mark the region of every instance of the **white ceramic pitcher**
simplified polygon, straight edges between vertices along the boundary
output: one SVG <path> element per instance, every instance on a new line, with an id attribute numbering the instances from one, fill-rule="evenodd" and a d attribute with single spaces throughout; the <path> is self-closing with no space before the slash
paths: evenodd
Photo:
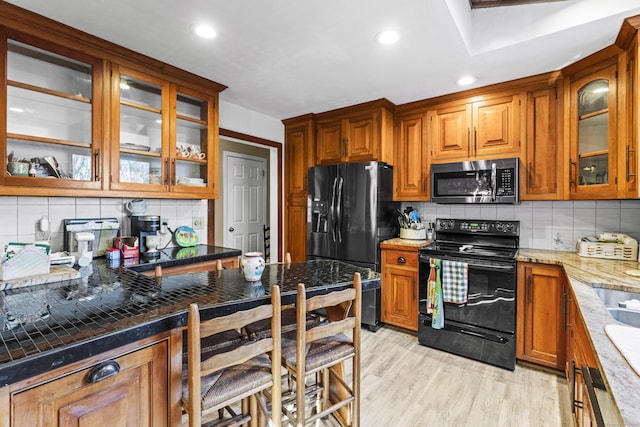
<path id="1" fill-rule="evenodd" d="M 265 262 L 261 252 L 248 252 L 242 255 L 241 264 L 241 268 L 245 277 L 246 281 L 256 281 L 260 280 L 265 267 Z"/>

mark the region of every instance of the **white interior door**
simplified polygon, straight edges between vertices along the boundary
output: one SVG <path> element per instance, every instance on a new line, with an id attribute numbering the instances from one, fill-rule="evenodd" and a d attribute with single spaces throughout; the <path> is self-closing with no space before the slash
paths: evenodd
<path id="1" fill-rule="evenodd" d="M 223 222 L 224 232 L 224 247 L 240 249 L 244 252 L 263 251 L 263 226 L 265 222 L 266 207 L 265 203 L 266 181 L 266 160 L 262 158 L 238 153 L 224 152 L 224 158 L 226 174 L 225 179 L 224 202 L 225 210 Z"/>

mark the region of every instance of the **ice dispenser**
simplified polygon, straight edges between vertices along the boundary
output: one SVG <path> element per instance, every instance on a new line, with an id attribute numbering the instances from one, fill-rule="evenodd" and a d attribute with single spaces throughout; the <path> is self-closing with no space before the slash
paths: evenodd
<path id="1" fill-rule="evenodd" d="M 312 222 L 312 231 L 318 233 L 327 233 L 328 229 L 328 203 L 325 201 L 313 201 L 312 204 L 311 214 Z"/>

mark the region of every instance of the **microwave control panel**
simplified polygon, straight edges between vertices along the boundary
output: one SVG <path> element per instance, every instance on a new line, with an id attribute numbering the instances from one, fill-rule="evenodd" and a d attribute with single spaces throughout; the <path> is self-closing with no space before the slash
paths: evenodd
<path id="1" fill-rule="evenodd" d="M 497 186 L 496 193 L 497 196 L 511 196 L 515 195 L 515 191 L 514 184 L 516 181 L 514 178 L 514 169 L 510 168 L 506 168 L 504 169 L 497 169 L 496 174 L 496 182 Z"/>

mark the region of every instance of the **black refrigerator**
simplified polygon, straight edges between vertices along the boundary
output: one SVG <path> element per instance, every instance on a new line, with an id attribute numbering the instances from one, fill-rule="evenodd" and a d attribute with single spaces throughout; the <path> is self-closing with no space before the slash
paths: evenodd
<path id="1" fill-rule="evenodd" d="M 308 259 L 335 259 L 381 272 L 380 242 L 397 236 L 399 229 L 396 210 L 400 208 L 400 203 L 392 201 L 393 189 L 392 167 L 382 162 L 363 162 L 334 165 L 318 166 L 309 169 L 308 181 L 309 185 L 308 204 L 310 211 L 307 217 Z M 380 325 L 380 289 L 363 291 L 362 299 L 362 322 L 372 330 L 376 330 Z"/>

